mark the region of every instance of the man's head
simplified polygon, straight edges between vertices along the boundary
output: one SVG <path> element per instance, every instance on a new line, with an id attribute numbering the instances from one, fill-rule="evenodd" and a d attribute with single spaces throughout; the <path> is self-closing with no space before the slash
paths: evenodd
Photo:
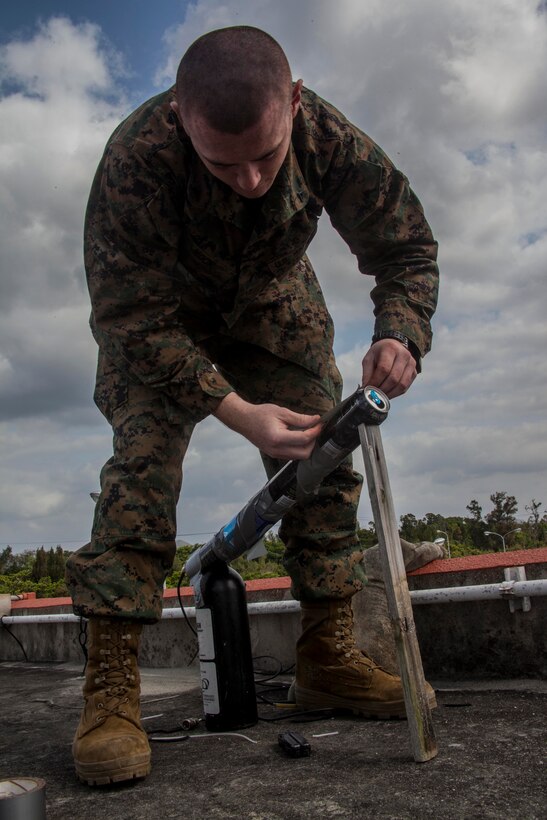
<path id="1" fill-rule="evenodd" d="M 263 31 L 251 27 L 239 26 L 211 32 L 199 38 L 183 56 L 177 74 L 176 101 L 172 106 L 198 154 L 210 172 L 242 196 L 256 198 L 262 196 L 271 186 L 287 154 L 292 128 L 292 121 L 298 110 L 300 102 L 301 80 L 293 86 L 287 58 L 278 43 Z"/>

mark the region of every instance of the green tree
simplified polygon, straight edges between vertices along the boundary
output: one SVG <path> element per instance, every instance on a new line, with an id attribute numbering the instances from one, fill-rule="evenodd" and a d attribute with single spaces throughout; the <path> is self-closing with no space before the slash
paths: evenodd
<path id="1" fill-rule="evenodd" d="M 466 508 L 470 512 L 471 520 L 477 522 L 477 523 L 482 521 L 482 508 L 476 500 L 472 499 Z"/>
<path id="2" fill-rule="evenodd" d="M 10 572 L 19 572 L 27 569 L 30 573 L 34 559 L 35 552 L 31 550 L 25 550 L 24 552 L 14 555 L 11 566 Z"/>
<path id="3" fill-rule="evenodd" d="M 285 576 L 286 572 L 282 562 L 282 558 L 285 548 L 279 536 L 273 533 L 268 533 L 264 540 L 266 555 L 256 559 L 248 560 L 243 556 L 231 562 L 231 566 L 246 580 Z M 184 545 L 177 547 L 176 555 L 172 570 L 166 578 L 166 587 L 175 589 L 181 579 L 181 586 L 190 586 L 190 580 L 185 573 L 181 574 L 184 566 L 190 554 L 203 544 L 195 544 L 193 545 Z"/>
<path id="4" fill-rule="evenodd" d="M 492 510 L 486 515 L 485 519 L 489 529 L 494 529 L 502 535 L 516 526 L 516 513 L 518 509 L 518 503 L 515 497 L 504 491 L 499 491 L 492 494 L 490 498 L 494 506 Z"/>
<path id="5" fill-rule="evenodd" d="M 411 542 L 417 540 L 418 522 L 415 515 L 410 513 L 400 516 L 400 536 L 404 539 Z"/>
<path id="6" fill-rule="evenodd" d="M 364 550 L 369 548 L 378 543 L 378 540 L 374 521 L 370 521 L 368 527 L 369 528 L 358 528 L 357 534 L 361 548 Z"/>
<path id="7" fill-rule="evenodd" d="M 28 592 L 35 592 L 38 598 L 64 597 L 68 595 L 67 587 L 62 580 L 54 581 L 47 576 L 45 576 L 38 580 L 34 580 L 32 576 L 32 570 L 28 568 L 8 575 L 0 575 L 0 593 L 14 595 L 18 595 Z"/>
<path id="8" fill-rule="evenodd" d="M 537 502 L 534 497 L 527 506 L 525 504 L 525 508 L 530 514 L 528 521 L 531 525 L 536 526 L 539 524 L 540 518 L 539 508 L 542 506 L 542 502 Z"/>
<path id="9" fill-rule="evenodd" d="M 202 544 L 183 544 L 177 546 L 174 560 L 172 568 L 166 579 L 165 583 L 168 588 L 176 588 L 178 585 L 182 570 L 188 558 L 193 551 L 198 548 Z M 189 576 L 183 575 L 181 583 L 182 586 L 189 586 Z"/>
<path id="10" fill-rule="evenodd" d="M 474 498 L 465 508 L 471 513 L 470 517 L 465 518 L 466 530 L 466 541 L 480 550 L 490 550 L 492 546 L 484 532 L 486 528 L 482 516 L 482 508 Z"/>
<path id="11" fill-rule="evenodd" d="M 11 563 L 12 563 L 13 555 L 12 547 L 8 544 L 0 553 L 0 574 L 7 574 L 9 571 Z"/>
<path id="12" fill-rule="evenodd" d="M 31 575 L 32 579 L 37 582 L 46 577 L 48 573 L 47 562 L 47 555 L 43 546 L 36 551 L 35 559 L 32 566 Z"/>
<path id="13" fill-rule="evenodd" d="M 543 528 L 541 525 L 540 514 L 539 510 L 542 505 L 542 502 L 538 502 L 533 498 L 525 508 L 529 513 L 528 522 L 530 533 L 533 543 L 537 543 L 544 538 Z"/>
<path id="14" fill-rule="evenodd" d="M 57 545 L 56 549 L 51 548 L 47 554 L 46 567 L 48 577 L 53 581 L 58 581 L 64 578 L 65 568 L 65 558 L 63 550 L 61 546 Z"/>
<path id="15" fill-rule="evenodd" d="M 48 577 L 53 578 L 56 572 L 55 555 L 53 548 L 50 548 L 46 553 L 46 572 Z"/>
<path id="16" fill-rule="evenodd" d="M 264 542 L 267 553 L 268 559 L 275 562 L 282 563 L 285 550 L 285 546 L 278 534 L 271 531 L 264 537 Z"/>

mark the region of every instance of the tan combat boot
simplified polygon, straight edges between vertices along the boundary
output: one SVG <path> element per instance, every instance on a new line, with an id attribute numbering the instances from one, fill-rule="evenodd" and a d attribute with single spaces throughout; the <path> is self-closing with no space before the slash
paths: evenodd
<path id="1" fill-rule="evenodd" d="M 353 630 L 353 614 L 350 599 L 301 602 L 302 614 L 302 633 L 297 643 L 295 699 L 298 706 L 304 709 L 341 708 L 366 717 L 387 718 L 404 718 L 406 713 L 401 679 L 383 669 L 356 647 Z M 435 707 L 436 703 L 433 689 L 427 683 L 430 708 Z"/>
<path id="2" fill-rule="evenodd" d="M 143 777 L 150 773 L 150 746 L 140 721 L 140 678 L 137 662 L 139 637 L 143 626 L 133 621 L 92 618 L 88 625 L 89 639 L 86 678 L 83 690 L 85 704 L 72 746 L 76 770 L 79 779 L 91 785 L 101 785 Z"/>

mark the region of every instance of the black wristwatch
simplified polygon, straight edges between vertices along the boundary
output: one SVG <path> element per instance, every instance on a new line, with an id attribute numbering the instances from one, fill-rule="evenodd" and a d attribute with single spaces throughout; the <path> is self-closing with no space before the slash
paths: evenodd
<path id="1" fill-rule="evenodd" d="M 391 331 L 384 331 L 374 334 L 372 338 L 372 344 L 380 340 L 388 338 L 394 339 L 398 341 L 404 345 L 409 350 L 409 339 L 405 335 L 398 331 L 395 330 Z"/>
<path id="2" fill-rule="evenodd" d="M 374 334 L 372 338 L 372 344 L 383 339 L 394 339 L 398 341 L 406 347 L 415 359 L 418 373 L 421 371 L 421 355 L 416 345 L 406 336 L 402 333 L 396 330 L 388 330 L 386 331 L 382 331 Z"/>

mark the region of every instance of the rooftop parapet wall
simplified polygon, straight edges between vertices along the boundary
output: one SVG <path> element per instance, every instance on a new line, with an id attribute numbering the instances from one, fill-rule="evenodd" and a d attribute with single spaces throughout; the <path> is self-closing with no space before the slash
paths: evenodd
<path id="1" fill-rule="evenodd" d="M 505 567 L 543 565 L 537 572 L 532 570 L 530 577 L 546 578 L 547 556 L 547 547 L 535 549 L 482 554 L 450 559 L 438 559 L 408 574 L 409 589 L 427 588 L 412 580 L 418 576 L 429 576 L 436 575 L 445 576 L 457 573 L 480 573 L 499 570 Z M 278 577 L 245 581 L 248 601 L 281 600 L 290 598 L 290 577 Z M 22 593 L 18 600 L 12 600 L 11 609 L 13 614 L 30 614 L 39 610 L 72 611 L 72 601 L 71 597 L 49 598 L 36 598 L 36 592 Z M 177 589 L 170 588 L 164 591 L 164 606 L 178 606 Z M 193 603 L 193 587 L 181 587 L 181 596 L 186 606 Z M 441 586 L 454 586 L 459 585 L 453 578 L 445 578 Z"/>
<path id="2" fill-rule="evenodd" d="M 435 560 L 424 566 L 409 573 L 409 577 L 424 575 L 455 573 L 470 571 L 479 571 L 524 565 L 547 564 L 547 546 L 535 549 L 507 551 L 508 552 L 485 553 L 455 558 Z"/>
<path id="3" fill-rule="evenodd" d="M 547 597 L 530 598 L 531 610 L 511 612 L 509 600 L 474 601 L 415 606 L 413 610 L 426 677 L 461 679 L 529 677 L 547 678 Z M 411 591 L 449 587 L 501 583 L 505 580 L 504 568 L 522 566 L 527 580 L 547 579 L 547 547 L 536 549 L 493 553 L 435 561 L 409 574 L 408 581 Z"/>
<path id="4" fill-rule="evenodd" d="M 538 677 L 547 678 L 547 597 L 536 597 L 531 600 L 531 611 L 510 612 L 509 602 L 504 600 L 449 603 L 414 606 L 414 614 L 426 675 L 431 678 Z M 538 549 L 485 554 L 433 561 L 408 575 L 409 588 L 413 590 L 465 586 L 503 582 L 505 567 L 524 566 L 527 579 L 547 579 L 547 547 Z M 187 664 L 194 656 L 196 645 L 195 638 L 184 620 L 161 621 L 145 630 L 141 654 L 142 666 L 176 667 Z M 30 661 L 80 660 L 83 656 L 78 640 L 79 630 L 77 623 L 12 626 L 13 631 L 25 648 Z M 294 645 L 299 629 L 299 617 L 297 612 L 289 614 L 253 615 L 250 620 L 254 655 L 273 655 L 286 667 L 294 662 Z M 248 602 L 291 600 L 289 577 L 246 581 Z M 11 615 L 72 613 L 71 598 L 36 599 L 32 594 L 22 600 L 12 601 Z M 4 630 L 0 630 L 0 660 L 22 660 L 22 652 L 16 643 Z M 178 607 L 177 590 L 169 589 L 164 592 L 164 608 Z M 185 586 L 180 593 L 185 606 L 193 606 L 193 589 Z"/>

